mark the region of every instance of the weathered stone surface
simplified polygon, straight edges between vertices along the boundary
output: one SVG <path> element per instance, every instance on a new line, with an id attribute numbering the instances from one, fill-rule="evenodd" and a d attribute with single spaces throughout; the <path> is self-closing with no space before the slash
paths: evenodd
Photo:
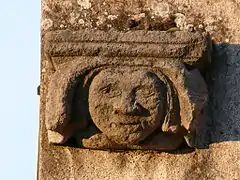
<path id="1" fill-rule="evenodd" d="M 206 118 L 198 125 L 195 134 L 194 144 L 202 146 L 208 149 L 199 149 L 192 152 L 184 150 L 173 153 L 142 151 L 137 151 L 115 152 L 90 150 L 50 145 L 48 143 L 48 135 L 45 124 L 45 113 L 47 89 L 50 76 L 57 68 L 57 64 L 72 60 L 64 56 L 60 59 L 55 57 L 53 61 L 43 53 L 42 60 L 41 105 L 41 119 L 39 153 L 39 160 L 38 175 L 39 179 L 225 179 L 239 179 L 240 159 L 240 146 L 239 142 L 240 138 L 239 134 L 240 130 L 239 107 L 239 90 L 240 85 L 238 80 L 239 68 L 239 44 L 240 40 L 239 31 L 239 21 L 240 13 L 238 0 L 202 1 L 171 0 L 165 1 L 152 0 L 134 1 L 129 1 L 121 0 L 117 1 L 107 0 L 98 0 L 94 1 L 86 0 L 82 1 L 70 0 L 65 1 L 49 0 L 42 0 L 42 38 L 49 31 L 62 30 L 66 29 L 73 30 L 85 29 L 92 30 L 98 29 L 106 31 L 113 29 L 123 31 L 142 29 L 146 30 L 167 30 L 176 26 L 181 30 L 187 29 L 194 30 L 205 30 L 210 32 L 211 36 L 215 43 L 210 70 L 206 77 L 208 80 L 208 89 L 210 93 L 208 104 L 205 111 Z M 41 44 L 46 44 L 44 37 Z M 207 148 L 208 143 L 213 143 Z"/>
<path id="2" fill-rule="evenodd" d="M 57 56 L 94 56 L 117 57 L 147 57 L 170 58 L 187 59 L 185 61 L 193 62 L 196 61 L 207 53 L 209 54 L 208 47 L 210 43 L 206 33 L 202 33 L 196 32 L 190 33 L 187 31 L 177 31 L 173 33 L 165 31 L 131 31 L 124 33 L 113 31 L 108 32 L 93 30 L 83 30 L 79 31 L 56 31 L 47 33 L 45 37 L 47 41 L 45 48 L 49 55 L 54 57 Z"/>
<path id="3" fill-rule="evenodd" d="M 173 150 L 180 146 L 185 136 L 189 146 L 194 146 L 191 141 L 196 130 L 196 124 L 202 120 L 201 114 L 207 99 L 207 87 L 196 66 L 202 65 L 201 61 L 209 62 L 210 50 L 208 49 L 211 45 L 207 34 L 181 31 L 177 32 L 150 32 L 138 31 L 126 33 L 113 32 L 109 33 L 95 30 L 96 31 L 79 31 L 75 32 L 63 31 L 52 32 L 46 35 L 46 45 L 44 49 L 48 57 L 52 59 L 57 68 L 49 82 L 46 106 L 46 124 L 48 131 L 50 143 L 64 144 L 70 138 L 75 138 L 76 142 L 86 148 L 103 149 L 128 149 L 146 149 Z M 98 132 L 92 132 L 88 129 L 92 126 L 98 128 Z M 74 136 L 84 131 L 92 135 Z M 190 65 L 192 70 L 188 70 L 185 64 Z M 64 58 L 65 63 L 60 59 Z M 129 45 L 134 46 L 129 49 Z"/>
<path id="4" fill-rule="evenodd" d="M 210 1 L 204 0 L 198 1 L 194 0 L 190 1 L 182 0 L 134 0 L 130 1 L 124 0 L 120 0 L 116 1 L 112 0 L 67 0 L 63 1 L 51 0 L 42 0 L 42 33 L 52 30 L 68 29 L 75 30 L 84 28 L 91 29 L 96 29 L 107 30 L 114 29 L 123 31 L 139 29 L 162 30 L 167 30 L 176 25 L 182 30 L 187 29 L 190 27 L 201 30 L 207 30 L 211 35 L 214 40 L 229 43 L 237 43 L 240 41 L 238 28 L 240 12 L 239 3 L 237 0 L 227 0 Z"/>

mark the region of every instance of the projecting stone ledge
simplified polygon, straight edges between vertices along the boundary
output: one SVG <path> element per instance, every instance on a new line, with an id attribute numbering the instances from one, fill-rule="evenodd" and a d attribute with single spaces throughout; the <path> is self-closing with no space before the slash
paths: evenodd
<path id="1" fill-rule="evenodd" d="M 187 62 L 192 64 L 200 58 L 210 54 L 211 48 L 211 41 L 208 33 L 204 32 L 205 33 L 182 31 L 171 32 L 161 31 L 131 31 L 123 33 L 124 32 L 112 31 L 107 32 L 96 30 L 84 30 L 74 31 L 64 30 L 62 31 L 58 31 L 48 32 L 45 36 L 45 52 L 53 57 L 62 56 L 90 56 L 113 57 L 145 57 L 168 58 L 175 58 L 184 62 Z M 209 58 L 205 58 L 205 60 L 210 60 Z"/>

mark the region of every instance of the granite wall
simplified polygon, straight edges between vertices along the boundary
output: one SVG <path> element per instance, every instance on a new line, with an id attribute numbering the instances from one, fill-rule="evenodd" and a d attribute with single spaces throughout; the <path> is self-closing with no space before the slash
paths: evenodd
<path id="1" fill-rule="evenodd" d="M 46 57 L 42 47 L 41 84 L 40 133 L 39 138 L 38 179 L 42 180 L 59 179 L 155 179 L 211 179 L 236 180 L 240 178 L 240 116 L 239 112 L 240 106 L 240 81 L 238 77 L 240 70 L 240 0 L 220 0 L 216 1 L 198 0 L 134 0 L 130 1 L 120 0 L 42 0 L 42 44 L 45 44 L 44 35 L 49 31 L 62 30 L 66 29 L 73 30 L 85 29 L 109 31 L 113 29 L 119 31 L 150 30 L 163 31 L 170 30 L 177 27 L 177 30 L 208 31 L 213 41 L 212 62 L 204 74 L 209 90 L 209 99 L 205 109 L 205 120 L 199 124 L 195 139 L 196 149 L 188 149 L 184 148 L 173 152 L 139 151 L 122 151 L 118 152 L 82 149 L 65 146 L 57 146 L 48 144 L 47 133 L 45 125 L 45 109 L 48 79 L 55 69 L 54 64 Z"/>

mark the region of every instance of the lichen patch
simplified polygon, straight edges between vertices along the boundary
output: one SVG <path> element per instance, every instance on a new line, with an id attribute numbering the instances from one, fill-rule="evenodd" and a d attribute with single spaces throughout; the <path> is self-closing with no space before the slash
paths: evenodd
<path id="1" fill-rule="evenodd" d="M 77 2 L 83 9 L 87 9 L 91 8 L 91 4 L 89 0 L 77 0 Z"/>
<path id="2" fill-rule="evenodd" d="M 170 11 L 169 4 L 164 2 L 159 2 L 159 0 L 154 0 L 153 2 L 152 0 L 151 7 L 153 14 L 158 15 L 156 16 L 167 17 L 169 15 Z"/>

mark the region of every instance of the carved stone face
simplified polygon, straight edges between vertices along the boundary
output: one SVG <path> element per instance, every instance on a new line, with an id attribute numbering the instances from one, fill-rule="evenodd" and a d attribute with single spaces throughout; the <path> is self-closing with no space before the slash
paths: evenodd
<path id="1" fill-rule="evenodd" d="M 89 92 L 89 108 L 92 119 L 96 126 L 106 135 L 112 140 L 121 144 L 135 144 L 144 139 L 155 130 L 160 127 L 164 119 L 166 102 L 166 91 L 165 84 L 153 73 L 143 69 L 134 69 L 131 67 L 123 67 L 119 68 L 102 70 L 93 80 Z"/>

